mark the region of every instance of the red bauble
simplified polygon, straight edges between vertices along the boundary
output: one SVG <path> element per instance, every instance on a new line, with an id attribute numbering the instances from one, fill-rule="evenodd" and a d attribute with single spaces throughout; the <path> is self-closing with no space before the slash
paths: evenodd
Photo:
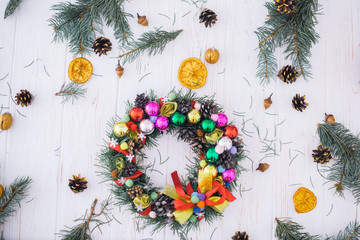
<path id="1" fill-rule="evenodd" d="M 138 122 L 139 121 L 142 119 L 143 119 L 144 113 L 143 109 L 142 109 L 138 107 L 135 107 L 131 109 L 129 113 L 131 120 Z"/>
<path id="2" fill-rule="evenodd" d="M 126 123 L 126 124 L 131 131 L 136 131 L 137 130 L 137 126 L 134 122 L 130 121 Z"/>
<path id="3" fill-rule="evenodd" d="M 233 125 L 229 125 L 225 127 L 225 131 L 224 135 L 230 137 L 228 138 L 233 138 L 237 137 L 238 133 L 238 131 L 237 127 L 236 127 Z"/>

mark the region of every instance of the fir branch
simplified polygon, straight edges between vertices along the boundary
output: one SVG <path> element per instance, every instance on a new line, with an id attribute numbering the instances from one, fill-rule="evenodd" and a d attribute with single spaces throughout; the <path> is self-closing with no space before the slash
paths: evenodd
<path id="1" fill-rule="evenodd" d="M 6 222 L 6 218 L 13 215 L 15 212 L 17 207 L 20 206 L 21 208 L 20 202 L 27 196 L 27 192 L 29 188 L 29 184 L 30 184 L 32 180 L 28 177 L 18 177 L 11 183 L 9 187 L 5 187 L 3 195 L 0 199 L 0 225 L 4 224 Z"/>
<path id="2" fill-rule="evenodd" d="M 5 11 L 4 15 L 4 19 L 5 19 L 12 14 L 13 14 L 13 13 L 20 4 L 21 4 L 22 0 L 10 0 L 7 5 Z"/>
<path id="3" fill-rule="evenodd" d="M 60 239 L 65 240 L 91 240 L 91 232 L 93 232 L 89 230 L 91 222 L 95 224 L 93 230 L 100 227 L 102 225 L 108 223 L 112 220 L 108 215 L 110 210 L 109 207 L 111 200 L 112 199 L 108 198 L 101 204 L 100 211 L 97 215 L 95 212 L 95 209 L 98 199 L 95 199 L 91 206 L 90 214 L 85 213 L 82 217 L 73 221 L 81 222 L 73 227 L 66 227 L 67 229 L 59 231 L 62 232 L 58 234 Z M 102 215 L 106 218 L 106 222 L 98 218 Z"/>
<path id="4" fill-rule="evenodd" d="M 180 30 L 168 32 L 163 30 L 155 29 L 155 31 L 151 31 L 143 33 L 140 38 L 136 41 L 134 41 L 131 45 L 132 50 L 119 56 L 118 58 L 123 58 L 123 63 L 134 61 L 137 57 L 146 52 L 149 56 L 158 54 L 162 53 L 167 44 L 168 43 L 176 38 L 183 30 Z"/>
<path id="5" fill-rule="evenodd" d="M 74 82 L 70 82 L 68 83 L 63 83 L 63 84 L 59 92 L 55 93 L 55 96 L 59 96 L 63 97 L 63 99 L 62 103 L 64 103 L 70 100 L 73 102 L 81 97 L 85 97 L 84 96 L 87 91 L 87 90 L 82 84 L 78 84 Z"/>
<path id="6" fill-rule="evenodd" d="M 312 236 L 308 233 L 304 232 L 303 233 L 304 227 L 295 222 L 291 221 L 291 219 L 287 218 L 280 219 L 276 218 L 275 217 L 276 225 L 275 236 L 280 240 L 317 240 L 321 238 L 317 235 Z"/>
<path id="7" fill-rule="evenodd" d="M 356 221 L 349 223 L 344 230 L 340 231 L 339 232 L 336 236 L 326 238 L 325 240 L 358 240 L 360 237 L 360 226 L 358 222 Z"/>
<path id="8" fill-rule="evenodd" d="M 317 19 L 317 15 L 319 15 L 319 5 L 318 0 L 298 0 L 297 4 L 294 12 L 287 15 L 283 15 L 278 12 L 273 1 L 265 3 L 265 6 L 268 10 L 268 18 L 262 27 L 259 27 L 257 31 L 255 32 L 259 40 L 259 47 L 257 75 L 261 80 L 261 83 L 269 83 L 271 79 L 275 78 L 278 66 L 274 53 L 275 49 L 279 47 L 286 46 L 284 52 L 286 60 L 290 60 L 300 71 L 305 80 L 311 79 L 311 66 L 309 60 L 311 56 L 311 47 L 318 42 L 319 36 L 315 31 L 315 27 L 318 22 Z"/>

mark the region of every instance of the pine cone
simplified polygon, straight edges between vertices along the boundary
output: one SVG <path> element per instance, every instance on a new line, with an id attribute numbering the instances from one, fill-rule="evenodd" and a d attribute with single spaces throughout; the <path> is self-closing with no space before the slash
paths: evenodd
<path id="1" fill-rule="evenodd" d="M 303 112 L 301 111 L 305 110 L 308 105 L 309 104 L 305 102 L 305 96 L 304 94 L 301 98 L 300 95 L 301 94 L 296 94 L 292 100 L 292 104 L 293 108 L 297 110 L 298 111 Z"/>
<path id="2" fill-rule="evenodd" d="M 295 9 L 296 4 L 296 0 L 276 0 L 275 2 L 275 6 L 278 11 L 282 14 L 284 14 L 286 15 L 294 11 Z"/>
<path id="3" fill-rule="evenodd" d="M 122 176 L 124 177 L 128 177 L 133 176 L 136 172 L 137 169 L 135 164 L 131 162 L 132 163 L 129 163 L 125 164 L 122 170 Z"/>
<path id="4" fill-rule="evenodd" d="M 231 238 L 234 240 L 249 240 L 249 236 L 245 233 L 247 232 L 241 232 L 238 231 L 234 233 L 236 234 Z"/>
<path id="5" fill-rule="evenodd" d="M 190 143 L 192 150 L 196 153 L 198 157 L 201 157 L 208 147 L 205 138 L 201 137 L 196 137 L 192 139 Z"/>
<path id="6" fill-rule="evenodd" d="M 146 104 L 149 102 L 149 97 L 144 94 L 146 93 L 141 93 L 143 94 L 138 94 L 135 100 L 135 105 L 140 108 L 144 109 Z"/>
<path id="7" fill-rule="evenodd" d="M 207 101 L 202 104 L 201 105 L 200 112 L 202 116 L 202 117 L 206 118 L 210 118 L 211 116 L 211 114 L 215 113 L 217 108 L 215 103 L 212 101 Z"/>
<path id="8" fill-rule="evenodd" d="M 321 163 L 319 164 L 324 164 L 328 162 L 332 159 L 332 156 L 329 147 L 324 147 L 321 145 L 320 145 L 316 148 L 318 149 L 313 150 L 313 154 L 312 155 L 314 159 L 314 162 Z"/>
<path id="9" fill-rule="evenodd" d="M 168 215 L 166 214 L 172 214 L 175 210 L 174 203 L 174 199 L 173 199 L 168 196 L 164 194 L 160 194 L 151 204 L 151 210 L 155 212 L 156 212 L 156 216 L 163 217 Z"/>
<path id="10" fill-rule="evenodd" d="M 284 82 L 288 84 L 290 83 L 290 84 L 296 81 L 299 75 L 296 68 L 290 65 L 285 65 L 279 72 L 278 77 Z"/>
<path id="11" fill-rule="evenodd" d="M 200 23 L 205 23 L 205 27 L 209 27 L 208 26 L 211 28 L 216 22 L 217 20 L 217 15 L 211 10 L 206 8 L 204 9 L 203 9 L 199 17 L 200 21 Z"/>
<path id="12" fill-rule="evenodd" d="M 128 144 L 129 148 L 128 147 L 128 152 L 133 155 L 137 154 L 143 147 L 144 145 L 141 141 L 137 140 L 129 140 Z"/>
<path id="13" fill-rule="evenodd" d="M 135 199 L 137 197 L 141 197 L 142 193 L 143 195 L 143 190 L 140 186 L 136 185 L 133 186 L 127 189 L 127 192 L 131 199 Z"/>
<path id="14" fill-rule="evenodd" d="M 185 125 L 185 126 L 178 128 L 178 134 L 179 138 L 186 142 L 190 142 L 191 140 L 192 139 L 196 137 L 196 131 L 195 126 L 191 125 Z"/>
<path id="15" fill-rule="evenodd" d="M 177 110 L 181 113 L 185 115 L 190 112 L 193 108 L 190 100 L 186 99 L 182 99 L 178 104 L 178 106 Z"/>
<path id="16" fill-rule="evenodd" d="M 219 157 L 219 161 L 220 165 L 222 165 L 225 169 L 229 169 L 233 168 L 236 164 L 236 161 L 232 154 L 228 151 L 224 151 Z"/>
<path id="17" fill-rule="evenodd" d="M 87 182 L 85 177 L 82 177 L 82 179 L 80 173 L 78 176 L 74 175 L 73 174 L 73 179 L 69 179 L 69 183 L 68 185 L 70 188 L 74 193 L 78 193 L 81 192 L 87 188 Z"/>
<path id="18" fill-rule="evenodd" d="M 94 49 L 95 54 L 99 54 L 100 57 L 102 54 L 107 55 L 107 52 L 112 50 L 112 44 L 109 39 L 108 39 L 104 37 L 100 37 L 96 39 L 92 47 L 92 49 Z"/>
<path id="19" fill-rule="evenodd" d="M 29 105 L 31 105 L 33 99 L 31 94 L 28 90 L 24 89 L 26 90 L 20 90 L 20 92 L 16 94 L 15 99 L 17 105 L 21 105 L 23 108 L 24 106 L 27 107 Z"/>
<path id="20" fill-rule="evenodd" d="M 240 139 L 241 140 L 236 140 L 232 142 L 232 146 L 234 146 L 237 150 L 237 152 L 240 152 L 242 150 L 243 146 L 242 140 Z"/>

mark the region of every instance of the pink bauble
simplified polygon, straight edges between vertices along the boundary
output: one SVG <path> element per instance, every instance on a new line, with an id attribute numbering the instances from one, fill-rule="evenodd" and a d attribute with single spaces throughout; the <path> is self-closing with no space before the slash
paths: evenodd
<path id="1" fill-rule="evenodd" d="M 148 103 L 145 106 L 145 110 L 146 114 L 148 114 L 150 116 L 155 116 L 159 114 L 159 110 L 160 108 L 158 103 L 154 101 L 152 101 Z"/>
<path id="2" fill-rule="evenodd" d="M 229 169 L 225 170 L 222 174 L 223 180 L 227 182 L 231 182 L 234 181 L 235 177 L 236 177 L 236 173 L 234 169 Z"/>
<path id="3" fill-rule="evenodd" d="M 150 211 L 149 213 L 149 217 L 152 218 L 156 218 L 156 212 L 154 211 Z"/>
<path id="4" fill-rule="evenodd" d="M 218 145 L 215 147 L 215 152 L 219 154 L 222 154 L 224 152 L 225 148 L 224 146 Z"/>
<path id="5" fill-rule="evenodd" d="M 217 115 L 219 114 L 211 114 L 211 120 L 214 120 L 212 121 L 217 122 L 219 116 Z"/>
<path id="6" fill-rule="evenodd" d="M 227 116 L 223 113 L 218 113 L 217 125 L 220 127 L 223 127 L 227 125 L 228 121 L 228 120 Z"/>
<path id="7" fill-rule="evenodd" d="M 167 117 L 161 116 L 159 116 L 156 121 L 155 124 L 156 128 L 161 131 L 163 131 L 167 129 L 168 129 L 169 125 L 169 121 Z"/>
<path id="8" fill-rule="evenodd" d="M 198 102 L 196 102 L 194 106 L 195 109 L 200 110 L 201 106 L 202 105 Z"/>

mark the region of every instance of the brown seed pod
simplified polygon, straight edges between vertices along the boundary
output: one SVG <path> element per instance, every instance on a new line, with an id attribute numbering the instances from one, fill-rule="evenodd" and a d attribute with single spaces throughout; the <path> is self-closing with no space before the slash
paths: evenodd
<path id="1" fill-rule="evenodd" d="M 331 114 L 326 114 L 325 112 L 325 121 L 329 123 L 331 125 L 335 124 L 335 119 L 333 115 Z"/>
<path id="2" fill-rule="evenodd" d="M 273 95 L 272 93 L 269 97 L 264 100 L 264 106 L 265 110 L 269 108 L 272 104 L 271 96 Z"/>
<path id="3" fill-rule="evenodd" d="M 271 166 L 269 164 L 265 163 L 260 163 L 257 169 L 255 170 L 258 170 L 262 172 L 264 172 Z"/>
<path id="4" fill-rule="evenodd" d="M 9 113 L 2 113 L 4 114 L 0 115 L 0 129 L 3 130 L 7 130 L 11 127 L 13 120 L 12 115 Z"/>
<path id="5" fill-rule="evenodd" d="M 124 72 L 124 68 L 120 65 L 120 62 L 118 62 L 118 64 L 115 70 L 118 77 L 121 78 L 121 76 L 122 76 Z"/>
<path id="6" fill-rule="evenodd" d="M 210 48 L 206 50 L 205 54 L 205 58 L 206 62 L 207 62 L 211 64 L 213 64 L 217 62 L 219 58 L 219 51 L 217 49 L 213 48 Z"/>
<path id="7" fill-rule="evenodd" d="M 198 129 L 197 128 L 196 133 L 198 137 L 203 137 L 204 136 L 204 132 L 200 129 Z"/>
<path id="8" fill-rule="evenodd" d="M 137 20 L 138 24 L 142 25 L 143 26 L 148 26 L 148 21 L 146 17 L 147 16 L 141 16 L 138 14 L 137 13 L 138 21 Z"/>
<path id="9" fill-rule="evenodd" d="M 111 176 L 115 179 L 117 179 L 119 174 L 119 171 L 118 170 L 114 170 L 113 172 L 112 170 Z"/>

